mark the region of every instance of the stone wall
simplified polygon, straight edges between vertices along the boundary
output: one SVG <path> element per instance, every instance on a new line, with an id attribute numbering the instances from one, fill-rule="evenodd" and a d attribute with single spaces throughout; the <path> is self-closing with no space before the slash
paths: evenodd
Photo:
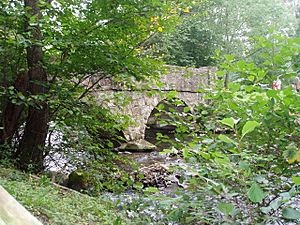
<path id="1" fill-rule="evenodd" d="M 196 68 L 185 68 L 173 66 L 168 66 L 168 74 L 163 75 L 160 81 L 165 84 L 160 88 L 152 84 L 149 84 L 150 89 L 144 90 L 123 88 L 120 84 L 115 84 L 109 79 L 101 81 L 101 88 L 95 93 L 98 103 L 111 109 L 115 113 L 119 113 L 127 115 L 132 119 L 132 123 L 124 133 L 125 136 L 128 141 L 133 141 L 141 139 L 144 139 L 146 126 L 149 117 L 153 109 L 162 101 L 167 98 L 168 93 L 176 91 L 177 93 L 176 98 L 177 98 L 185 102 L 192 112 L 195 106 L 200 103 L 204 103 L 202 93 L 198 92 L 199 88 L 209 88 L 213 79 L 215 69 L 210 67 Z"/>

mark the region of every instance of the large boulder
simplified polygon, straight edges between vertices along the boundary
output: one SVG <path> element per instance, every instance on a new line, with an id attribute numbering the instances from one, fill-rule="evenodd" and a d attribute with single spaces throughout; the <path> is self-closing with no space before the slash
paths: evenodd
<path id="1" fill-rule="evenodd" d="M 156 150 L 157 147 L 151 143 L 143 139 L 139 139 L 141 140 L 132 141 L 125 143 L 121 144 L 121 146 L 117 148 L 117 150 L 124 151 L 124 150 L 129 151 L 151 151 Z"/>
<path id="2" fill-rule="evenodd" d="M 68 187 L 75 190 L 79 191 L 83 190 L 87 190 L 89 186 L 89 174 L 84 171 L 80 170 L 76 170 L 72 172 L 69 175 L 67 183 L 67 187 Z"/>

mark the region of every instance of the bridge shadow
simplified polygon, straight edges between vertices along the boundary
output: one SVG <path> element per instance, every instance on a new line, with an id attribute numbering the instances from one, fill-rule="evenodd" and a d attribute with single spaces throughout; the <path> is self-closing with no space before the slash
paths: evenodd
<path id="1" fill-rule="evenodd" d="M 185 132 L 182 128 L 191 118 L 191 109 L 183 100 L 176 98 L 169 100 L 165 99 L 158 103 L 156 107 L 152 111 L 147 121 L 146 125 L 145 136 L 145 140 L 157 146 L 157 150 L 160 151 L 167 148 L 171 148 L 172 144 L 178 137 L 179 132 Z"/>

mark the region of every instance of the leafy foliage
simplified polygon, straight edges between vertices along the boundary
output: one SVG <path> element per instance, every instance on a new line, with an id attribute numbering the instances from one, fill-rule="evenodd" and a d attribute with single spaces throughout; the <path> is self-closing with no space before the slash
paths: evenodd
<path id="1" fill-rule="evenodd" d="M 1 118 L 0 143 L 3 148 L 6 144 L 18 162 L 22 169 L 32 168 L 37 172 L 42 169 L 44 159 L 48 154 L 62 148 L 65 154 L 72 145 L 73 151 L 84 151 L 88 154 L 103 154 L 102 149 L 114 148 L 111 138 L 115 143 L 123 139 L 118 137 L 122 126 L 129 122 L 124 116 L 121 124 L 121 118 L 114 121 L 108 111 L 96 105 L 96 98 L 91 93 L 101 87 L 101 81 L 107 77 L 125 85 L 132 86 L 135 81 L 146 80 L 151 80 L 159 75 L 159 69 L 161 62 L 142 53 L 147 41 L 152 35 L 166 30 L 177 20 L 180 7 L 186 6 L 184 1 L 178 3 L 174 1 L 165 2 L 157 1 L 123 1 L 49 1 L 24 1 L 28 7 L 24 7 L 22 1 L 1 1 L 0 25 L 1 45 L 1 88 L 0 92 Z M 60 146 L 52 149 L 51 140 L 52 134 L 64 136 Z M 43 74 L 43 80 L 33 78 L 32 68 L 38 67 L 44 72 L 35 75 Z M 31 135 L 26 135 L 32 131 L 29 127 L 43 128 L 43 132 L 36 132 Z M 51 129 L 48 138 L 48 146 L 43 146 L 49 124 Z M 29 118 L 33 112 L 40 115 L 33 120 Z M 42 91 L 33 91 L 33 87 L 37 87 Z M 104 134 L 101 138 L 97 136 L 100 132 Z M 32 60 L 36 55 L 39 62 Z M 32 61 L 37 65 L 28 65 Z M 22 73 L 24 79 L 19 82 Z M 30 146 L 35 141 L 37 146 Z M 27 51 L 37 49 L 38 51 Z M 35 164 L 39 164 L 38 169 Z"/>
<path id="2" fill-rule="evenodd" d="M 189 13 L 182 14 L 183 22 L 176 27 L 173 32 L 163 35 L 159 40 L 157 51 L 160 52 L 167 63 L 182 66 L 193 66 L 200 67 L 215 64 L 214 54 L 216 50 L 222 52 L 222 54 L 232 54 L 240 58 L 245 56 L 245 52 L 251 47 L 252 37 L 257 36 L 265 36 L 270 28 L 278 32 L 279 31 L 288 34 L 294 33 L 296 28 L 297 23 L 292 9 L 280 0 L 266 0 L 268 1 L 255 0 L 237 1 L 219 0 L 217 1 L 203 1 L 199 4 L 191 9 Z"/>
<path id="3" fill-rule="evenodd" d="M 250 224 L 261 223 L 265 224 L 292 219 L 297 220 L 296 197 L 299 192 L 297 175 L 299 144 L 299 123 L 298 125 L 300 99 L 299 94 L 292 89 L 290 81 L 297 75 L 298 65 L 293 59 L 299 52 L 299 38 L 292 38 L 286 39 L 279 35 L 270 36 L 270 41 L 266 38 L 256 38 L 257 42 L 252 50 L 256 53 L 256 48 L 261 49 L 261 46 L 273 46 L 273 53 L 264 48 L 257 53 L 257 58 L 238 60 L 232 55 L 224 56 L 224 61 L 220 63 L 220 67 L 217 73 L 214 89 L 209 91 L 201 90 L 201 92 L 206 93 L 207 105 L 200 105 L 197 110 L 196 123 L 180 118 L 177 113 L 170 112 L 170 117 L 177 120 L 176 124 L 187 128 L 177 130 L 176 138 L 170 149 L 164 152 L 181 152 L 188 165 L 177 168 L 182 174 L 194 196 L 201 193 L 214 200 L 204 205 L 206 212 L 215 211 L 210 215 L 205 214 L 210 224 L 218 224 L 222 221 L 231 224 Z M 283 85 L 283 90 L 271 90 L 271 81 L 280 75 Z M 222 77 L 230 73 L 234 78 L 228 84 L 228 88 L 224 87 Z M 185 216 L 196 220 L 203 217 L 188 212 Z M 192 203 L 185 203 L 191 208 L 195 207 Z M 281 57 L 281 53 L 288 55 Z M 217 217 L 214 212 L 223 218 Z"/>

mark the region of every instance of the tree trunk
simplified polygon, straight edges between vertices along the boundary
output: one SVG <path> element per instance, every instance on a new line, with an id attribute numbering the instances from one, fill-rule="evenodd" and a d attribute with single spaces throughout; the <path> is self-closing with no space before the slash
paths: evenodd
<path id="1" fill-rule="evenodd" d="M 228 88 L 229 79 L 229 75 L 228 71 L 225 75 L 224 82 L 224 87 L 227 88 Z"/>
<path id="2" fill-rule="evenodd" d="M 33 172 L 38 172 L 42 170 L 43 166 L 45 142 L 48 130 L 49 110 L 47 102 L 44 100 L 36 102 L 36 106 L 30 106 L 23 135 L 17 151 L 17 159 L 19 168 L 23 170 L 30 170 Z M 36 96 L 48 93 L 47 82 L 47 74 L 42 62 L 43 58 L 42 45 L 41 47 L 42 34 L 39 25 L 30 26 L 28 23 L 27 28 L 31 35 L 31 40 L 33 44 L 26 49 L 27 54 L 27 58 L 29 81 L 29 93 Z M 37 18 L 36 24 L 38 24 L 40 16 L 40 10 L 38 4 L 40 0 L 24 0 L 25 6 L 28 14 Z"/>
<path id="3" fill-rule="evenodd" d="M 4 129 L 0 130 L 0 145 L 4 145 L 6 144 L 11 145 L 11 141 L 14 135 L 18 129 L 21 123 L 20 120 L 22 113 L 24 109 L 24 105 L 17 105 L 8 100 L 7 99 L 7 103 L 5 104 L 2 116 L 2 126 L 3 128 Z M 15 82 L 14 86 L 17 91 L 22 93 L 25 96 L 28 89 L 28 75 L 25 71 L 24 73 L 18 75 L 18 76 Z"/>

